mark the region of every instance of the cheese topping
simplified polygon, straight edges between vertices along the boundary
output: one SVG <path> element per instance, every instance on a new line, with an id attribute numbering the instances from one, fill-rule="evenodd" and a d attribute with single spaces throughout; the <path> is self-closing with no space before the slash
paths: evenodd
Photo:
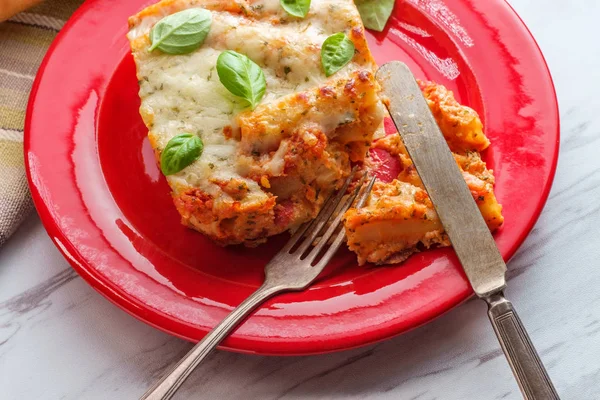
<path id="1" fill-rule="evenodd" d="M 343 157 L 344 148 L 330 148 L 338 136 L 343 145 L 352 142 L 367 144 L 382 118 L 373 73 L 376 67 L 368 49 L 361 20 L 352 0 L 313 0 L 307 18 L 301 19 L 287 15 L 277 0 L 244 1 L 190 0 L 163 0 L 130 18 L 129 38 L 136 64 L 142 102 L 140 112 L 149 130 L 150 141 L 158 155 L 173 137 L 182 133 L 195 133 L 204 141 L 204 151 L 201 157 L 178 173 L 166 177 L 176 197 L 198 190 L 194 196 L 206 195 L 203 212 L 211 208 L 214 219 L 235 218 L 248 207 L 259 204 L 263 206 L 275 195 L 270 211 L 263 209 L 260 213 L 270 213 L 270 220 L 278 219 L 273 207 L 286 199 L 282 182 L 272 177 L 289 178 L 287 184 L 294 186 L 298 179 L 318 193 L 323 180 L 311 182 L 308 174 L 295 166 L 291 153 L 299 144 L 297 138 L 302 138 L 302 146 L 314 147 L 323 140 L 324 152 L 315 153 L 314 166 L 332 181 L 326 182 L 333 190 L 349 168 L 348 160 Z M 200 48 L 187 55 L 168 55 L 157 50 L 149 52 L 149 34 L 153 26 L 163 17 L 191 7 L 203 7 L 212 12 L 212 24 L 209 34 Z M 251 113 L 245 101 L 231 94 L 220 82 L 216 69 L 217 58 L 223 50 L 233 50 L 246 55 L 262 68 L 268 89 L 258 108 Z M 320 47 L 327 37 L 338 32 L 344 32 L 354 43 L 357 51 L 352 61 L 340 71 L 327 79 L 321 65 Z M 180 209 L 185 222 L 227 244 L 258 239 L 258 231 L 236 232 L 248 228 L 234 222 L 235 228 L 219 228 L 200 222 L 200 216 L 193 217 Z M 290 224 L 300 223 L 318 211 L 322 195 L 305 188 L 310 207 L 300 198 L 293 199 L 295 206 Z M 286 117 L 272 125 L 277 133 L 265 138 L 258 138 L 253 131 L 258 125 L 239 126 L 253 116 L 276 115 L 279 111 Z M 342 109 L 331 105 L 330 93 L 344 94 L 355 107 Z M 352 160 L 363 158 L 367 147 L 354 145 Z M 278 233 L 279 229 L 266 228 L 262 236 Z M 357 85 L 363 86 L 360 93 L 349 93 Z M 310 114 L 310 124 L 302 118 L 301 113 Z M 293 116 L 288 110 L 292 105 L 299 114 Z M 304 102 L 294 95 L 306 93 Z M 235 182 L 237 189 L 233 191 L 231 182 Z M 230 210 L 237 206 L 237 215 Z M 294 120 L 300 125 L 289 124 Z"/>

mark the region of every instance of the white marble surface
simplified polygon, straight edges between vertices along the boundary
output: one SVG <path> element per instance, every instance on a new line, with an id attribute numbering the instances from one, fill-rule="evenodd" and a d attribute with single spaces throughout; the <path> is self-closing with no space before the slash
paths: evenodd
<path id="1" fill-rule="evenodd" d="M 562 116 L 562 148 L 558 172 L 549 202 L 536 228 L 510 264 L 509 298 L 514 301 L 563 399 L 600 399 L 600 249 L 598 242 L 600 231 L 600 99 L 596 93 L 600 82 L 600 47 L 596 38 L 600 4 L 597 0 L 558 1 L 512 0 L 513 4 L 536 36 L 549 62 L 557 86 Z M 0 399 L 135 399 L 174 361 L 190 349 L 190 344 L 166 335 L 134 319 L 105 300 L 74 273 L 49 240 L 38 218 L 33 215 L 0 252 Z M 489 324 L 483 303 L 471 301 L 428 325 L 403 336 L 371 347 L 330 355 L 295 358 L 272 358 L 217 352 L 208 359 L 178 393 L 179 399 L 354 399 L 517 399 L 521 397 Z"/>

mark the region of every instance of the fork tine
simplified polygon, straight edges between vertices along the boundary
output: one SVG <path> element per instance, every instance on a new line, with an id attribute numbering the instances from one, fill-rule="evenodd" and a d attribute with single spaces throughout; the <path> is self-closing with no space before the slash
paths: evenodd
<path id="1" fill-rule="evenodd" d="M 316 218 L 311 221 L 302 224 L 296 232 L 292 236 L 280 251 L 280 253 L 285 253 L 290 251 L 307 232 L 311 231 L 317 222 L 321 217 L 324 213 L 328 212 L 330 206 L 332 201 L 336 205 L 339 201 L 338 196 L 340 196 L 340 193 L 345 193 L 355 174 L 357 168 L 355 165 L 352 169 L 350 174 L 344 184 L 339 193 L 332 192 L 329 196 L 324 203 L 325 205 Z"/>
<path id="2" fill-rule="evenodd" d="M 363 187 L 363 185 L 367 175 L 365 174 L 350 197 L 345 201 L 343 206 L 338 213 L 333 219 L 332 223 L 316 245 L 309 254 L 306 260 L 310 259 L 311 264 L 316 259 L 323 248 L 328 244 L 329 240 L 339 227 L 343 219 L 345 213 L 352 205 Z M 374 182 L 374 178 L 373 178 L 366 189 L 370 191 Z M 333 252 L 337 251 L 333 247 L 333 243 L 329 250 L 333 249 Z"/>
<path id="3" fill-rule="evenodd" d="M 376 181 L 376 177 L 372 177 L 369 183 L 366 188 L 360 196 L 359 199 L 356 204 L 355 208 L 362 208 L 365 204 Z"/>
<path id="4" fill-rule="evenodd" d="M 316 270 L 322 270 L 336 253 L 346 236 L 343 228 L 342 228 L 329 248 L 315 266 Z M 362 208 L 365 204 L 377 178 L 373 177 L 360 196 L 356 204 L 355 208 Z M 351 201 L 344 211 L 339 214 L 332 226 L 336 224 L 336 228 L 342 222 L 343 215 L 352 204 Z M 321 242 L 317 245 L 318 249 L 314 253 L 316 258 L 322 248 L 328 240 Z M 329 236 L 335 232 L 333 228 Z M 362 185 L 357 188 L 360 189 Z M 321 239 L 324 240 L 325 236 Z"/>
<path id="5" fill-rule="evenodd" d="M 294 252 L 302 256 L 302 255 L 314 241 L 320 232 L 336 209 L 346 192 L 348 187 L 352 181 L 357 168 L 357 166 L 353 167 L 349 176 L 342 187 L 338 192 L 333 199 L 330 198 L 323 209 L 319 214 L 312 225 L 304 232 L 309 235 L 302 243 L 298 249 Z"/>
<path id="6" fill-rule="evenodd" d="M 280 253 L 287 253 L 304 235 L 315 223 L 316 219 L 303 223 L 298 229 L 292 236 L 280 251 Z M 326 204 L 331 200 L 334 194 L 333 192 L 324 203 Z M 323 210 L 320 211 L 323 212 Z"/>

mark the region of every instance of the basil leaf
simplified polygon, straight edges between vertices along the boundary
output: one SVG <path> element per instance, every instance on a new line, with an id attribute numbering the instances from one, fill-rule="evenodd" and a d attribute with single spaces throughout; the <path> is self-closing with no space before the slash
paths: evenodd
<path id="1" fill-rule="evenodd" d="M 327 77 L 331 76 L 350 62 L 354 55 L 355 47 L 353 43 L 345 34 L 340 32 L 328 37 L 323 43 L 321 51 L 321 61 Z"/>
<path id="2" fill-rule="evenodd" d="M 151 45 L 148 51 L 152 51 L 157 48 L 165 53 L 178 55 L 190 53 L 200 47 L 209 33 L 212 21 L 212 15 L 210 11 L 200 8 L 193 8 L 175 13 L 160 20 L 151 30 L 150 35 Z"/>
<path id="3" fill-rule="evenodd" d="M 390 16 L 394 8 L 395 0 L 355 0 L 355 3 L 360 14 L 365 27 L 379 32 L 383 31 Z"/>
<path id="4" fill-rule="evenodd" d="M 310 8 L 311 0 L 280 0 L 281 5 L 287 13 L 293 16 L 302 18 L 306 17 L 307 14 Z"/>
<path id="5" fill-rule="evenodd" d="M 171 175 L 179 172 L 199 158 L 203 151 L 204 146 L 202 140 L 198 136 L 188 133 L 184 133 L 173 137 L 168 143 L 161 155 L 160 166 L 164 175 Z"/>
<path id="6" fill-rule="evenodd" d="M 252 109 L 256 107 L 263 97 L 266 90 L 266 82 L 264 74 L 260 67 L 245 55 L 229 50 L 221 53 L 217 60 L 217 72 L 221 82 L 231 93 L 248 101 Z"/>

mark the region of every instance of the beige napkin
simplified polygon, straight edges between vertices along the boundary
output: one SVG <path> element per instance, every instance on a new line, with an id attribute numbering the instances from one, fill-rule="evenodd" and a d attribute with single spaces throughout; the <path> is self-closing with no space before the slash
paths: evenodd
<path id="1" fill-rule="evenodd" d="M 23 159 L 23 128 L 27 102 L 35 74 L 50 44 L 67 19 L 84 0 L 48 0 L 43 3 L 13 17 L 7 21 L 0 24 L 0 246 L 5 242 L 27 215 L 34 209 L 27 185 Z"/>

